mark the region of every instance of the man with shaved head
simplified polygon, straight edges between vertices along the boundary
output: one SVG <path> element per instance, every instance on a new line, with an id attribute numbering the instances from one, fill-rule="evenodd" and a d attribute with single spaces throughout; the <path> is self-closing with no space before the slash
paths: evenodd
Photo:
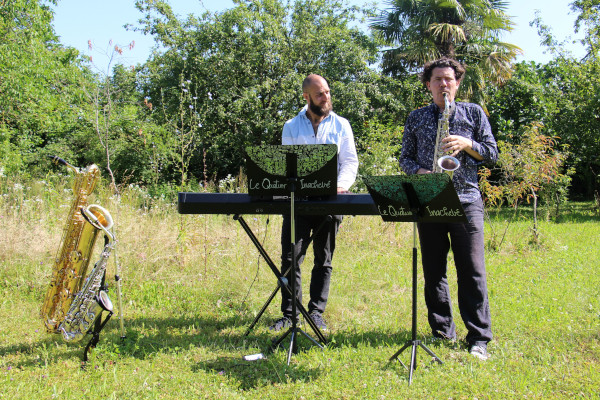
<path id="1" fill-rule="evenodd" d="M 355 180 L 358 167 L 358 160 L 352 130 L 348 121 L 332 112 L 331 94 L 327 81 L 319 75 L 311 74 L 305 78 L 302 85 L 303 97 L 307 103 L 297 116 L 285 123 L 282 136 L 282 145 L 327 144 L 336 144 L 338 148 L 338 193 L 346 193 Z M 328 298 L 332 266 L 332 259 L 335 246 L 335 238 L 342 219 L 342 215 L 326 216 L 295 216 L 296 235 L 295 252 L 297 256 L 296 275 L 296 285 L 299 301 L 302 299 L 300 266 L 306 253 L 312 231 L 313 241 L 314 263 L 312 271 L 310 287 L 310 300 L 308 304 L 308 312 L 318 328 L 323 330 L 327 329 L 323 316 Z M 282 271 L 289 271 L 292 262 L 291 239 L 291 221 L 289 215 L 284 215 L 281 235 L 282 255 Z M 299 318 L 292 315 L 292 306 L 291 297 L 286 291 L 282 290 L 281 318 L 274 322 L 270 329 L 277 331 L 292 326 L 292 318 Z M 290 272 L 285 276 L 290 281 Z"/>

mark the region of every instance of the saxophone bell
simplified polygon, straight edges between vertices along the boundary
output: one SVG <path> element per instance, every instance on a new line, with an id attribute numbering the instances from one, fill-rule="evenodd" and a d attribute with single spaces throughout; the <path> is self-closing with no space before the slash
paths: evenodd
<path id="1" fill-rule="evenodd" d="M 101 230 L 105 232 L 109 231 L 112 227 L 114 223 L 110 213 L 105 208 L 100 206 L 96 204 L 92 204 L 88 206 L 81 209 L 82 214 L 85 219 L 97 229 Z"/>
<path id="2" fill-rule="evenodd" d="M 61 324 L 59 329 L 65 341 L 70 342 L 78 342 L 92 329 L 94 324 L 101 316 L 103 312 L 109 312 L 109 315 L 112 315 L 113 309 L 113 305 L 106 291 L 100 290 L 96 296 L 92 299 L 86 300 L 86 305 L 78 308 L 73 315 L 72 318 L 68 318 Z"/>
<path id="3" fill-rule="evenodd" d="M 460 162 L 457 158 L 448 155 L 444 155 L 437 160 L 437 164 L 441 170 L 449 175 L 452 180 L 454 170 L 455 172 L 460 166 Z"/>
<path id="4" fill-rule="evenodd" d="M 98 295 L 96 301 L 98 304 L 102 309 L 104 311 L 112 312 L 113 310 L 113 306 L 112 302 L 108 296 L 107 292 L 103 290 L 101 290 Z"/>

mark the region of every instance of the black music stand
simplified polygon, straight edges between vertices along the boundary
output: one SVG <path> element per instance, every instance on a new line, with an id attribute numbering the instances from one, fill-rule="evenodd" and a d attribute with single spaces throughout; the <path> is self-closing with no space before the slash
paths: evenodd
<path id="1" fill-rule="evenodd" d="M 267 198 L 285 195 L 289 196 L 290 206 L 292 264 L 289 272 L 292 278 L 291 289 L 286 279 L 268 258 L 264 250 L 259 250 L 277 277 L 279 286 L 291 295 L 292 303 L 292 327 L 273 343 L 276 348 L 287 336 L 291 335 L 287 360 L 288 366 L 291 360 L 291 354 L 295 351 L 297 334 L 301 333 L 313 343 L 321 348 L 324 347 L 298 327 L 297 313 L 298 309 L 323 345 L 327 343 L 325 338 L 304 307 L 298 300 L 296 284 L 296 270 L 297 258 L 295 248 L 295 205 L 296 195 L 308 197 L 337 195 L 337 146 L 333 144 L 327 145 L 305 145 L 263 146 L 248 148 L 247 170 L 249 189 L 249 194 L 256 197 Z M 247 335 L 274 297 L 278 289 L 275 289 L 246 333 Z"/>
<path id="2" fill-rule="evenodd" d="M 422 348 L 440 364 L 444 364 L 440 358 L 417 338 L 417 222 L 423 223 L 432 222 L 453 222 L 458 223 L 467 222 L 465 215 L 449 175 L 443 174 L 435 174 L 384 176 L 368 176 L 363 179 L 384 221 L 403 222 L 413 222 L 412 275 L 412 319 L 411 340 L 407 341 L 404 346 L 390 357 L 390 362 L 397 358 L 407 347 L 412 347 L 411 358 L 409 370 L 409 386 L 412 382 L 413 371 L 417 368 L 416 355 L 418 347 Z M 406 364 L 399 360 L 406 369 Z"/>

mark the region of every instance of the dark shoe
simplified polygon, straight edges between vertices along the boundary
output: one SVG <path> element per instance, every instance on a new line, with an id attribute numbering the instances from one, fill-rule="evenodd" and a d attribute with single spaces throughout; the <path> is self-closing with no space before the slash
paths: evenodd
<path id="1" fill-rule="evenodd" d="M 476 345 L 471 345 L 469 348 L 469 353 L 473 356 L 479 359 L 484 361 L 488 359 L 490 356 L 488 352 L 487 351 L 487 346 L 484 344 L 474 344 Z"/>
<path id="2" fill-rule="evenodd" d="M 275 331 L 279 331 L 281 330 L 292 326 L 292 319 L 286 316 L 283 316 L 274 322 L 269 328 L 269 330 Z"/>
<path id="3" fill-rule="evenodd" d="M 309 315 L 312 320 L 317 327 L 321 330 L 327 330 L 327 326 L 325 321 L 323 318 L 321 313 L 317 311 L 312 311 Z"/>

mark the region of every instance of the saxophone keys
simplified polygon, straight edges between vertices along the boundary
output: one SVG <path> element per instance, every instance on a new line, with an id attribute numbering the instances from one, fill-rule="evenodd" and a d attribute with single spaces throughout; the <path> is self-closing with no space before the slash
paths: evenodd
<path id="1" fill-rule="evenodd" d="M 70 253 L 69 257 L 72 263 L 76 263 L 82 260 L 82 255 L 80 251 L 75 250 Z"/>

